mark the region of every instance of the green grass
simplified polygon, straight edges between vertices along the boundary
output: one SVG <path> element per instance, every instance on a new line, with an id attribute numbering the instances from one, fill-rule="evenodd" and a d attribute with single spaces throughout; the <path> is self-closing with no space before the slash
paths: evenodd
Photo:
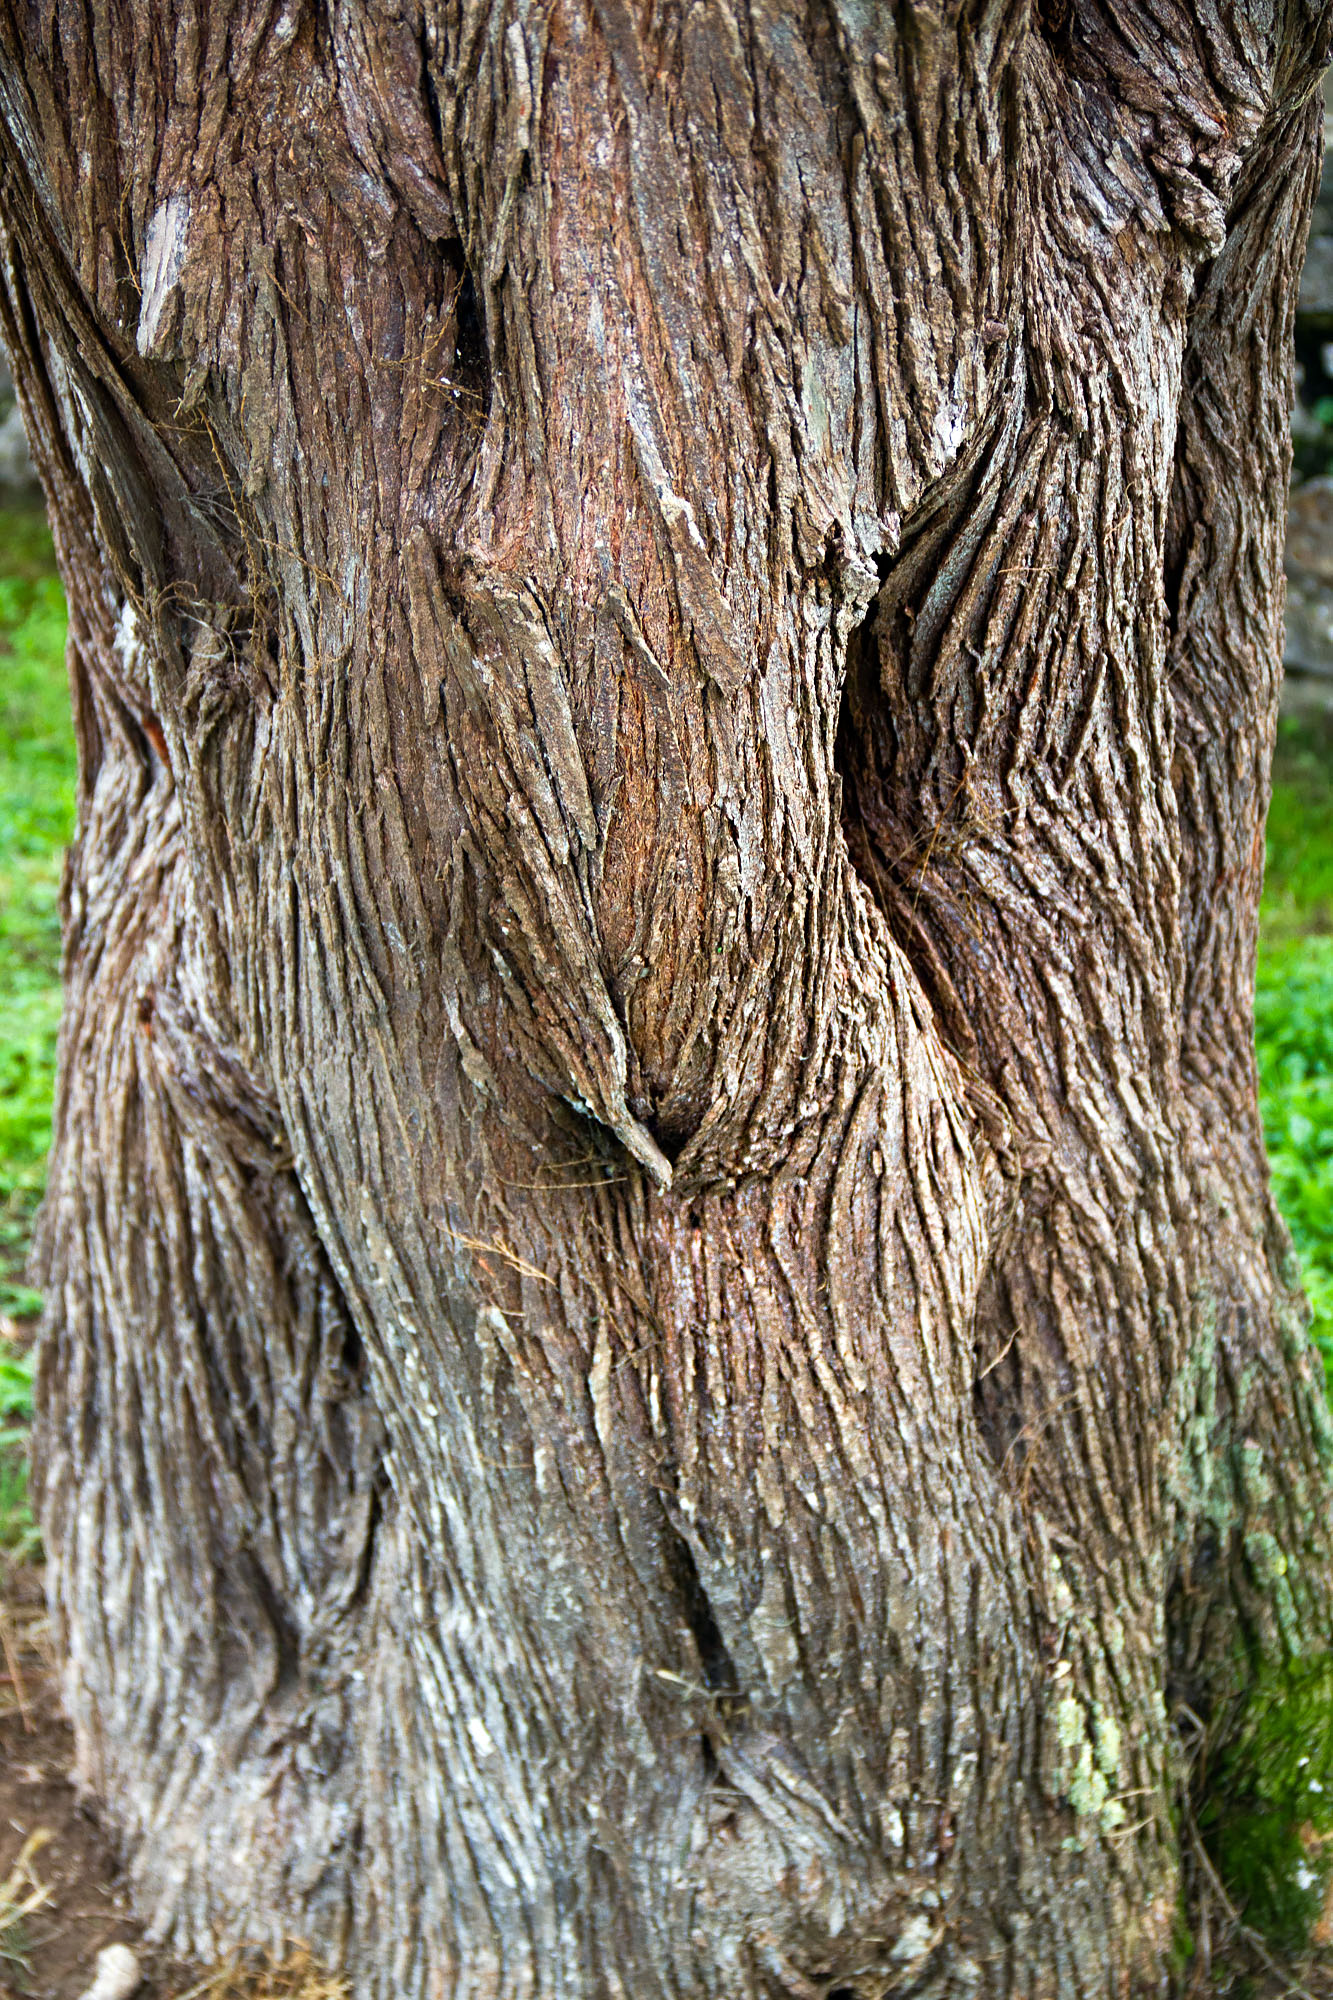
<path id="1" fill-rule="evenodd" d="M 1244 1911 L 1245 1922 L 1286 1953 L 1305 1951 L 1312 1927 L 1321 1914 L 1333 1866 L 1333 1656 L 1326 1652 L 1302 1659 L 1288 1659 L 1261 1672 L 1210 1776 L 1210 1787 L 1199 1812 L 1199 1826 L 1221 1876 Z"/>
<path id="2" fill-rule="evenodd" d="M 24 1348 L 24 1328 L 41 1304 L 22 1277 L 49 1144 L 59 1003 L 59 891 L 63 852 L 73 828 L 75 761 L 64 665 L 65 611 L 48 529 L 40 513 L 0 511 L 0 1319 L 18 1326 L 0 1342 L 0 1552 L 29 1554 L 36 1544 L 26 1494 L 26 1426 L 31 1413 L 31 1365 Z"/>
<path id="3" fill-rule="evenodd" d="M 1276 1197 L 1291 1230 L 1314 1315 L 1313 1331 L 1333 1383 L 1333 724 L 1285 720 L 1280 730 L 1270 817 L 1256 994 L 1256 1034 L 1262 1110 Z"/>
<path id="4" fill-rule="evenodd" d="M 25 1560 L 38 1552 L 38 1538 L 28 1498 L 27 1445 L 32 1412 L 33 1355 L 31 1350 L 17 1351 L 0 1346 L 0 1556 L 13 1560 Z"/>

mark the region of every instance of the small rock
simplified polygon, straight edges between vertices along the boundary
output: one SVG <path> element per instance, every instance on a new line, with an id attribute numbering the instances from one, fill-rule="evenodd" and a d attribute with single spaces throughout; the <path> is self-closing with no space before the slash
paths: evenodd
<path id="1" fill-rule="evenodd" d="M 20 414 L 14 402 L 12 382 L 5 362 L 0 355 L 0 488 L 14 488 L 17 493 L 33 492 L 36 487 L 36 477 L 29 454 Z"/>
<path id="2" fill-rule="evenodd" d="M 1310 479 L 1293 488 L 1289 499 L 1286 542 L 1287 565 L 1325 583 L 1333 583 L 1333 479 L 1320 477 Z"/>
<path id="3" fill-rule="evenodd" d="M 142 1982 L 143 1974 L 136 1954 L 125 1944 L 115 1944 L 98 1951 L 96 1962 L 96 1974 L 93 1984 L 80 1996 L 80 2000 L 126 2000 L 137 1991 Z"/>
<path id="4" fill-rule="evenodd" d="M 1302 275 L 1299 293 L 1299 308 L 1302 314 L 1324 319 L 1333 313 L 1333 236 L 1311 235 Z"/>
<path id="5" fill-rule="evenodd" d="M 19 411 L 15 405 L 0 418 L 0 485 L 20 491 L 36 491 L 36 480 Z"/>
<path id="6" fill-rule="evenodd" d="M 1289 508 L 1285 557 L 1287 584 L 1285 660 L 1288 668 L 1312 675 L 1333 676 L 1333 480 L 1319 477 L 1293 489 Z"/>

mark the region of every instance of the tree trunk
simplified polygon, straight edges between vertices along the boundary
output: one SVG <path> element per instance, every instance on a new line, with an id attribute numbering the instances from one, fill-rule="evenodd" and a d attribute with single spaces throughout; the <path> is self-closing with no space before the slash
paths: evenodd
<path id="1" fill-rule="evenodd" d="M 193 1954 L 301 1935 L 374 2000 L 1139 1995 L 1160 1993 L 1181 1917 L 1181 1815 L 1201 1726 L 1214 1772 L 1291 1677 L 1318 1688 L 1333 1618 L 1333 1447 L 1289 1247 L 1266 1190 L 1250 1028 L 1255 924 L 1278 675 L 1291 318 L 1317 164 L 1324 7 L 1113 1 L 534 3 L 0 5 L 0 310 L 68 581 L 82 799 L 67 888 L 62 1084 L 41 1257 L 43 1520 L 82 1777 L 108 1807 L 152 1933 Z M 1309 1855 L 1313 1916 L 1333 1850 Z"/>

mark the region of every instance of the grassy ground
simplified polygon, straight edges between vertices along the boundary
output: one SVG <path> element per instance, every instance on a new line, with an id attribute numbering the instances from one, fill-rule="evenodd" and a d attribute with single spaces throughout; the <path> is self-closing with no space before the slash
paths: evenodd
<path id="1" fill-rule="evenodd" d="M 1275 1194 L 1293 1235 L 1314 1313 L 1313 1330 L 1333 1383 L 1333 718 L 1284 720 L 1280 730 L 1268 831 L 1266 877 L 1256 999 L 1256 1039 L 1261 1079 L 1261 1098 Z"/>
<path id="2" fill-rule="evenodd" d="M 30 1405 L 31 1363 L 24 1336 L 41 1301 L 23 1283 L 23 1268 L 48 1147 L 59 996 L 59 889 L 63 852 L 73 826 L 75 767 L 64 666 L 65 609 L 44 517 L 34 512 L 0 512 L 0 1550 L 12 1557 L 32 1553 L 34 1537 L 25 1497 L 24 1436 Z"/>

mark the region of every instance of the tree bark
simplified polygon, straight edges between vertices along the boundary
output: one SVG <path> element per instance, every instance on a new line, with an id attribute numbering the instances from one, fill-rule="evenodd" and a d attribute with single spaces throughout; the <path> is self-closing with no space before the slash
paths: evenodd
<path id="1" fill-rule="evenodd" d="M 1279 667 L 1291 318 L 1316 170 L 1327 9 L 1128 0 L 534 6 L 526 1 L 0 5 L 0 310 L 68 581 L 82 798 L 67 887 L 60 1107 L 41 1243 L 43 1523 L 82 1777 L 110 1812 L 153 1934 L 194 1955 L 301 1935 L 372 1997 L 1144 1996 L 1161 1992 L 1181 1908 L 1181 1819 L 1199 1726 L 1215 1763 L 1271 1675 L 1323 1658 L 1333 1626 L 1330 1429 L 1287 1238 L 1268 1198 L 1251 1047 L 1255 923 Z"/>

